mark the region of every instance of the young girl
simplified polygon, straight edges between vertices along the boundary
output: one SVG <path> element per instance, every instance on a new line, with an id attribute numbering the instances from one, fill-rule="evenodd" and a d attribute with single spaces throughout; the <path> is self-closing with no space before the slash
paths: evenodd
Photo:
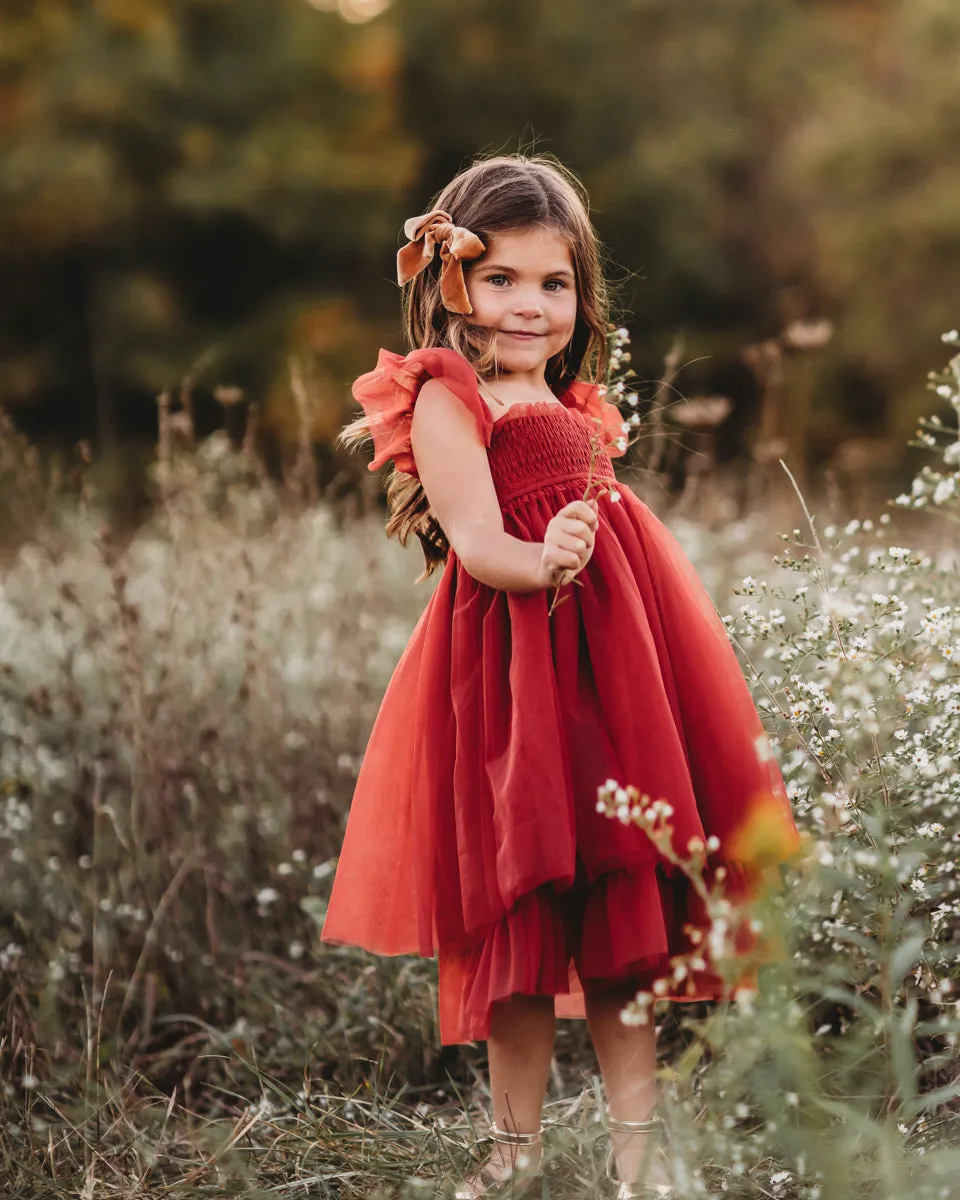
<path id="1" fill-rule="evenodd" d="M 387 687 L 362 763 L 322 937 L 384 954 L 438 955 L 440 1040 L 445 1044 L 487 1039 L 493 1112 L 491 1157 L 455 1194 L 469 1199 L 511 1176 L 536 1172 L 556 1016 L 586 1017 L 602 1073 L 621 1197 L 671 1193 L 662 1157 L 656 1149 L 655 1040 L 650 1027 L 623 1025 L 620 1011 L 689 948 L 688 927 L 704 918 L 683 875 L 664 862 L 643 830 L 598 812 L 598 790 L 609 778 L 670 802 L 677 846 L 712 837 L 733 886 L 747 878 L 752 866 L 724 853 L 759 803 L 775 813 L 788 849 L 797 835 L 779 772 L 756 748 L 763 729 L 722 622 L 692 567 L 669 532 L 629 488 L 617 483 L 611 459 L 626 450 L 623 419 L 598 385 L 606 360 L 607 306 L 597 244 L 581 187 L 564 169 L 544 159 L 507 156 L 476 162 L 442 190 L 431 213 L 408 221 L 398 260 L 410 353 L 403 357 L 381 349 L 377 367 L 353 385 L 365 413 L 340 434 L 348 446 L 374 438 L 373 471 L 392 459 L 387 533 L 420 538 L 429 573 L 443 571 Z M 676 999 L 717 997 L 720 981 L 707 970 Z M 597 441 L 593 469 L 596 494 L 584 498 Z"/>

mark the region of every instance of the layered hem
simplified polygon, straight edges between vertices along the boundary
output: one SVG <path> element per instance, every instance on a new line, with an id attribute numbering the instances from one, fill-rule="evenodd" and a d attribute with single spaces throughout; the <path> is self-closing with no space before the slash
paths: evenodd
<path id="1" fill-rule="evenodd" d="M 656 980 L 669 979 L 674 958 L 697 951 L 703 967 L 688 971 L 682 982 L 659 993 L 660 998 L 686 1002 L 721 999 L 732 990 L 710 963 L 705 939 L 709 923 L 702 902 L 684 875 L 668 875 L 662 865 L 606 872 L 590 883 L 580 868 L 574 888 L 559 889 L 549 883 L 524 896 L 480 937 L 463 946 L 439 949 L 439 1007 L 441 1043 L 454 1045 L 488 1038 L 492 1005 L 513 995 L 554 997 L 557 1017 L 584 1018 L 586 992 L 628 983 L 635 992 L 650 992 Z M 725 893 L 732 902 L 747 900 L 752 892 L 747 875 L 734 871 Z M 737 948 L 744 954 L 750 945 L 745 929 Z M 696 946 L 689 935 L 691 929 L 701 931 L 702 941 Z"/>

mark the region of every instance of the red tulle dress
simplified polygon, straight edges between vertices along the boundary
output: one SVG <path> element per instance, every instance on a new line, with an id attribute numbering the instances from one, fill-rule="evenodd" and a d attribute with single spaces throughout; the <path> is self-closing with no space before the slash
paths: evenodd
<path id="1" fill-rule="evenodd" d="M 415 476 L 409 430 L 419 388 L 428 377 L 439 379 L 471 412 L 484 442 L 507 533 L 523 540 L 541 541 L 549 521 L 566 503 L 584 496 L 594 438 L 602 448 L 593 476 L 615 486 L 620 498 L 601 496 L 594 552 L 567 599 L 548 615 L 553 589 L 522 594 L 491 588 L 472 577 L 452 552 L 387 686 L 361 765 L 321 939 L 389 955 L 438 956 L 440 1036 L 444 1045 L 487 1038 L 491 1004 L 514 993 L 554 995 L 557 1016 L 583 1017 L 585 988 L 628 980 L 643 989 L 669 970 L 669 958 L 692 948 L 683 926 L 703 922 L 703 911 L 685 877 L 664 861 L 642 829 L 599 812 L 597 789 L 609 778 L 671 803 L 675 847 L 715 835 L 721 844 L 710 865 L 725 864 L 731 892 L 742 894 L 759 868 L 742 833 L 761 814 L 762 842 L 791 853 L 798 839 L 781 775 L 763 748 L 762 725 L 722 621 L 688 559 L 667 529 L 629 488 L 616 482 L 610 455 L 623 453 L 621 414 L 593 385 L 575 383 L 559 400 L 513 405 L 494 421 L 468 363 L 451 349 L 430 349 L 401 356 L 381 350 L 377 368 L 357 380 L 353 393 L 371 419 L 375 470 L 389 460 Z M 709 969 L 667 993 L 683 1000 L 717 997 L 722 984 Z"/>

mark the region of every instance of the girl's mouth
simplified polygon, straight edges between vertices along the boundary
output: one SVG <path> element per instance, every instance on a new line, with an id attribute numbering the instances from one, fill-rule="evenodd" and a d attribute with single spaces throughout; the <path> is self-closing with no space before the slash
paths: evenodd
<path id="1" fill-rule="evenodd" d="M 543 337 L 546 335 L 522 331 L 500 331 L 502 335 L 524 341 L 532 341 Z"/>

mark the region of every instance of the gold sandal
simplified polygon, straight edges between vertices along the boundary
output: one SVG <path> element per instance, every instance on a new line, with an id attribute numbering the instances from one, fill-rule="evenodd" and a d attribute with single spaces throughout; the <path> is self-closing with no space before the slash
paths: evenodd
<path id="1" fill-rule="evenodd" d="M 531 1156 L 521 1153 L 510 1155 L 512 1161 L 504 1175 L 500 1172 L 505 1168 L 496 1167 L 488 1161 L 475 1173 L 458 1185 L 454 1193 L 455 1200 L 473 1200 L 504 1187 L 509 1187 L 511 1196 L 519 1196 L 531 1184 L 540 1178 L 539 1161 L 533 1169 Z M 494 1121 L 490 1127 L 489 1139 L 497 1144 L 517 1147 L 542 1146 L 543 1127 L 532 1133 L 515 1133 L 501 1129 Z"/>
<path id="2" fill-rule="evenodd" d="M 629 1183 L 620 1179 L 614 1174 L 615 1154 L 611 1146 L 607 1162 L 607 1177 L 618 1184 L 617 1200 L 652 1200 L 655 1196 L 665 1200 L 670 1200 L 674 1195 L 674 1189 L 670 1184 L 660 1183 Z M 608 1132 L 617 1132 L 648 1135 L 653 1134 L 663 1135 L 663 1122 L 660 1117 L 644 1121 L 628 1121 L 616 1119 L 607 1115 L 606 1125 Z M 662 1149 L 658 1146 L 653 1148 L 653 1154 L 646 1154 L 641 1168 L 644 1175 L 652 1162 L 662 1162 Z"/>

